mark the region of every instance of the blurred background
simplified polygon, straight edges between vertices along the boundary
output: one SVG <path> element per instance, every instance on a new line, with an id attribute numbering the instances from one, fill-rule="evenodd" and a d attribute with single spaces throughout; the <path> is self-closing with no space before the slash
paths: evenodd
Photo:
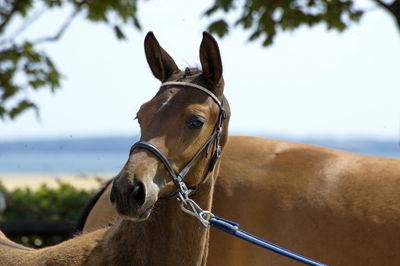
<path id="1" fill-rule="evenodd" d="M 174 58 L 180 67 L 199 66 L 198 50 L 203 30 L 210 30 L 217 37 L 223 58 L 226 87 L 225 93 L 231 104 L 233 112 L 230 127 L 230 135 L 251 135 L 320 145 L 362 153 L 390 157 L 399 157 L 400 113 L 399 101 L 400 47 L 398 16 L 388 8 L 390 4 L 375 0 L 339 1 L 287 1 L 283 3 L 263 3 L 259 1 L 194 1 L 189 4 L 185 0 L 163 1 L 56 1 L 6 1 L 2 7 L 0 48 L 2 55 L 0 62 L 1 75 L 0 174 L 59 174 L 63 173 L 85 175 L 89 173 L 111 176 L 117 173 L 126 160 L 129 147 L 138 136 L 138 125 L 133 119 L 139 107 L 156 93 L 160 82 L 152 76 L 144 56 L 143 45 L 144 36 L 149 30 L 153 31 L 161 44 Z"/>
<path id="2" fill-rule="evenodd" d="M 2 197 L 0 212 L 4 208 L 4 201 L 12 205 L 13 212 L 0 216 L 0 222 L 23 218 L 25 213 L 36 213 L 35 220 L 74 220 L 93 191 L 99 187 L 99 181 L 110 178 L 118 173 L 126 161 L 130 146 L 138 139 L 138 126 L 134 118 L 141 104 L 152 98 L 158 89 L 159 83 L 151 74 L 144 55 L 143 41 L 147 31 L 153 31 L 161 44 L 182 68 L 199 65 L 198 51 L 203 30 L 211 31 L 218 41 L 224 65 L 225 93 L 232 107 L 230 135 L 248 135 L 313 144 L 359 153 L 396 158 L 400 157 L 400 84 L 400 1 L 368 0 L 290 0 L 286 1 L 222 0 L 187 1 L 183 0 L 160 1 L 114 0 L 0 0 L 0 191 L 10 196 Z M 41 246 L 63 239 L 49 240 L 32 236 L 32 232 L 23 232 L 18 237 L 21 242 L 34 246 Z M 67 226 L 59 232 L 70 232 L 74 230 Z M 22 223 L 18 229 L 30 227 Z M 84 189 L 77 192 L 72 186 Z"/>

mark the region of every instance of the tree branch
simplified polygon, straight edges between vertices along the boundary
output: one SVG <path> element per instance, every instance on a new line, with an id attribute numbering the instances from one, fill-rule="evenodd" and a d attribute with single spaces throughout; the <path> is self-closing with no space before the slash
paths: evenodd
<path id="1" fill-rule="evenodd" d="M 14 31 L 13 35 L 12 33 L 9 39 L 14 39 L 20 34 L 29 26 L 40 17 L 41 17 L 43 13 L 48 9 L 44 7 L 43 8 L 39 10 L 34 14 L 30 17 L 26 19 L 20 27 L 18 27 L 18 29 Z"/>
<path id="2" fill-rule="evenodd" d="M 14 42 L 15 38 L 19 35 L 24 31 L 40 17 L 41 17 L 44 12 L 48 9 L 44 7 L 36 12 L 31 16 L 29 18 L 25 19 L 23 23 L 8 37 L 2 40 L 0 40 L 0 45 L 7 44 L 5 43 L 10 43 Z"/>
<path id="3" fill-rule="evenodd" d="M 79 11 L 77 8 L 76 10 L 71 13 L 71 14 L 66 20 L 61 27 L 57 33 L 52 36 L 43 37 L 36 40 L 31 43 L 38 44 L 45 42 L 56 41 L 64 34 L 64 33 L 71 23 L 75 17 L 79 12 Z"/>
<path id="4" fill-rule="evenodd" d="M 8 14 L 5 14 L 5 17 L 3 21 L 1 22 L 0 27 L 0 32 L 3 32 L 4 27 L 6 26 L 14 14 L 14 13 L 18 11 L 19 5 L 21 1 L 22 0 L 15 0 L 14 4 L 12 8 Z"/>
<path id="5" fill-rule="evenodd" d="M 389 4 L 386 3 L 381 0 L 374 0 L 377 4 L 385 9 L 394 16 L 395 19 L 399 30 L 400 30 L 400 0 L 396 0 Z"/>
<path id="6" fill-rule="evenodd" d="M 377 5 L 379 5 L 384 8 L 388 10 L 390 10 L 390 9 L 389 5 L 384 2 L 380 0 L 373 0 L 379 4 Z"/>
<path id="7" fill-rule="evenodd" d="M 400 30 L 400 0 L 396 0 L 391 4 L 391 8 L 392 12 L 396 18 L 398 22 L 399 28 Z"/>

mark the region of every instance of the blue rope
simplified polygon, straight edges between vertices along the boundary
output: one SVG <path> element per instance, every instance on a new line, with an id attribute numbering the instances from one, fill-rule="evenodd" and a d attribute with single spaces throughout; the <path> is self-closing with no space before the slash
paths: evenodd
<path id="1" fill-rule="evenodd" d="M 320 266 L 325 266 L 326 264 L 321 263 L 298 254 L 262 239 L 248 233 L 239 229 L 239 224 L 216 216 L 215 216 L 208 220 L 209 224 L 213 227 L 220 230 L 254 244 L 292 259 L 309 265 Z"/>

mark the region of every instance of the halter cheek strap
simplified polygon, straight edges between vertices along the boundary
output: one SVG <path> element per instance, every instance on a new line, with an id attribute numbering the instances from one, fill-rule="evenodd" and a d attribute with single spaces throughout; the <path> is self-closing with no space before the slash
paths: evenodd
<path id="1" fill-rule="evenodd" d="M 222 130 L 224 121 L 226 118 L 226 108 L 225 101 L 223 95 L 221 101 L 211 92 L 207 89 L 197 84 L 186 82 L 171 82 L 173 81 L 161 84 L 161 87 L 173 85 L 178 86 L 190 87 L 193 88 L 198 89 L 209 95 L 218 105 L 220 109 L 216 126 L 214 132 L 201 148 L 178 174 L 174 171 L 172 166 L 169 161 L 166 157 L 157 147 L 150 143 L 143 141 L 138 141 L 131 147 L 130 152 L 130 156 L 136 147 L 143 148 L 148 150 L 157 156 L 165 166 L 171 177 L 173 181 L 178 188 L 178 192 L 185 194 L 189 193 L 189 189 L 188 189 L 183 181 L 184 178 L 191 168 L 195 163 L 203 151 L 206 150 L 206 154 L 208 154 L 212 143 L 215 142 L 215 151 L 210 161 L 207 171 L 207 173 L 211 172 L 214 168 L 215 164 L 217 160 L 221 155 L 220 137 Z"/>
<path id="2" fill-rule="evenodd" d="M 174 171 L 172 166 L 168 160 L 165 156 L 157 147 L 150 143 L 143 141 L 139 141 L 134 144 L 131 148 L 130 154 L 132 153 L 134 149 L 140 147 L 140 148 L 144 148 L 150 151 L 154 154 L 162 161 L 170 175 L 172 179 L 177 186 L 179 186 L 179 183 L 183 181 L 184 178 L 194 164 L 197 160 L 200 155 L 205 149 L 209 149 L 211 143 L 215 140 L 216 136 L 216 132 L 213 133 L 213 134 L 197 153 L 196 153 L 183 169 L 182 171 L 177 174 Z"/>

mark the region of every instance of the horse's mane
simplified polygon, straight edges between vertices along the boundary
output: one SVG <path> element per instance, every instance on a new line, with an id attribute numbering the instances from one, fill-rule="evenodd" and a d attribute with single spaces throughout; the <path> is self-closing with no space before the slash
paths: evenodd
<path id="1" fill-rule="evenodd" d="M 195 76 L 199 75 L 202 71 L 196 67 L 186 67 L 184 71 L 183 70 L 184 74 L 182 76 L 177 79 L 177 81 L 184 81 L 189 78 Z"/>
<path id="2" fill-rule="evenodd" d="M 105 190 L 112 181 L 114 179 L 111 179 L 105 183 L 101 190 L 94 195 L 86 205 L 83 210 L 80 216 L 77 221 L 76 225 L 76 229 L 79 231 L 82 231 L 89 214 L 94 206 Z"/>

